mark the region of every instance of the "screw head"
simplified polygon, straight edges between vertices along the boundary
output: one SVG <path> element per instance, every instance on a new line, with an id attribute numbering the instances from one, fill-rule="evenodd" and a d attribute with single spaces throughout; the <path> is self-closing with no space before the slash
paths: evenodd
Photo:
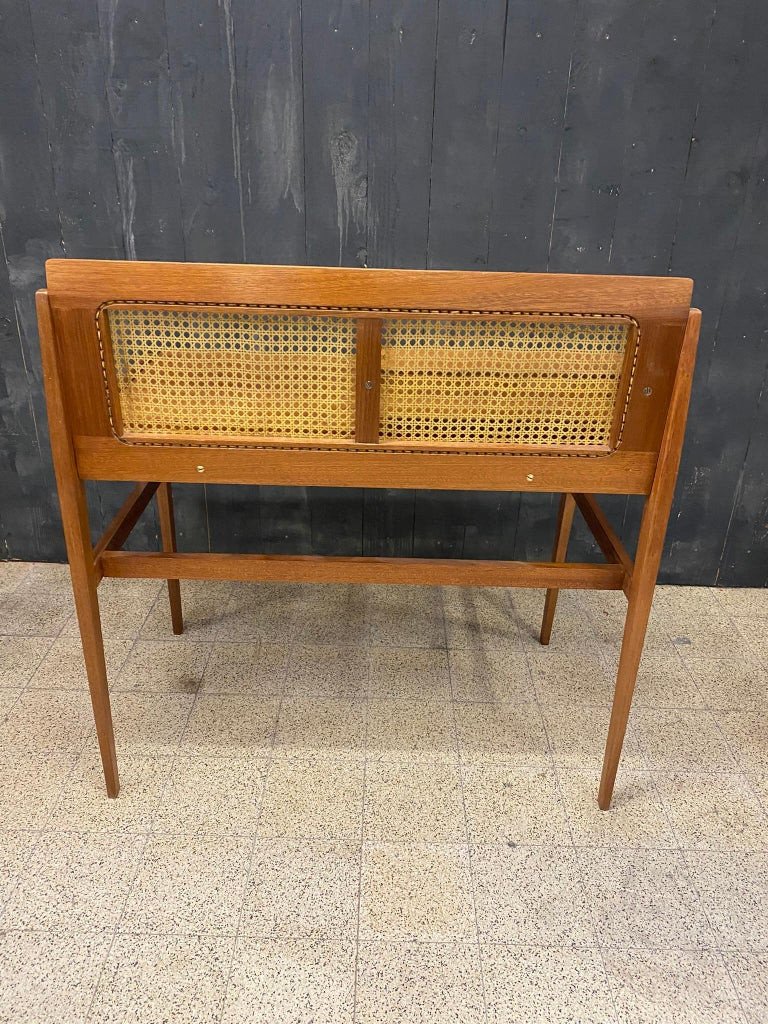
<path id="1" fill-rule="evenodd" d="M 366 380 L 364 383 L 364 387 L 368 390 L 372 390 L 374 386 L 374 382 L 371 380 Z"/>
<path id="2" fill-rule="evenodd" d="M 652 387 L 648 386 L 647 386 L 643 388 L 643 395 L 647 397 L 651 396 L 653 392 L 653 391 Z"/>
<path id="3" fill-rule="evenodd" d="M 204 466 L 202 465 L 197 465 L 195 470 L 199 473 L 203 473 L 204 471 Z"/>
<path id="4" fill-rule="evenodd" d="M 534 479 L 534 474 L 530 473 L 526 476 L 527 481 L 532 482 Z"/>

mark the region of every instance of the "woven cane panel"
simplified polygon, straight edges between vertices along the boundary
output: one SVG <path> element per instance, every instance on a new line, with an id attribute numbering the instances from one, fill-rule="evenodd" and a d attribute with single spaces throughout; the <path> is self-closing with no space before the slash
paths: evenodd
<path id="1" fill-rule="evenodd" d="M 249 311 L 184 310 L 137 306 L 108 306 L 107 310 L 123 437 L 233 437 L 296 440 L 349 440 L 354 431 L 354 379 L 355 321 L 344 317 L 257 313 Z"/>
<path id="2" fill-rule="evenodd" d="M 383 324 L 382 338 L 381 440 L 500 446 L 603 448 L 610 446 L 632 321 L 624 318 L 541 317 L 521 318 L 497 320 L 388 319 Z"/>

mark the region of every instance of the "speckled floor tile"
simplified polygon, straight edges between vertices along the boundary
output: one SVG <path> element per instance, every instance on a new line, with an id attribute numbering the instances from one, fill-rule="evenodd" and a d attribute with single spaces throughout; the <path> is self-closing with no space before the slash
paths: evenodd
<path id="1" fill-rule="evenodd" d="M 730 658 L 737 660 L 754 655 L 753 645 L 739 631 L 735 630 L 732 621 L 724 617 L 719 619 L 703 616 L 689 625 L 676 628 L 673 623 L 669 624 L 670 639 L 685 660 L 707 658 Z"/>
<path id="2" fill-rule="evenodd" d="M 251 843 L 250 839 L 229 837 L 154 835 L 147 841 L 119 926 L 121 932 L 167 933 L 174 932 L 227 935 L 235 934 L 246 881 Z"/>
<path id="3" fill-rule="evenodd" d="M 764 1024 L 768 1017 L 768 953 L 725 952 L 723 957 L 727 971 L 734 985 L 748 1024 Z"/>
<path id="4" fill-rule="evenodd" d="M 558 769 L 559 782 L 574 841 L 577 846 L 594 847 L 668 849 L 677 847 L 677 842 L 670 825 L 652 773 L 622 768 L 618 775 L 609 812 L 602 811 L 597 804 L 600 771 Z"/>
<path id="5" fill-rule="evenodd" d="M 351 698 L 366 694 L 369 670 L 369 655 L 367 650 L 353 647 L 341 647 L 299 644 L 288 649 L 285 682 L 286 695 L 303 696 Z"/>
<path id="6" fill-rule="evenodd" d="M 219 640 L 242 641 L 291 642 L 297 631 L 295 623 L 296 605 L 301 593 L 301 586 L 297 584 L 281 583 L 269 583 L 249 584 L 237 583 L 232 586 L 231 594 L 224 608 L 219 611 L 220 619 L 216 636 Z"/>
<path id="7" fill-rule="evenodd" d="M 644 707 L 660 709 L 675 708 L 687 708 L 696 709 L 704 706 L 704 700 L 686 666 L 674 650 L 667 653 L 654 653 L 650 651 L 644 655 L 638 673 L 632 705 L 636 708 Z M 615 671 L 611 672 L 611 679 L 615 680 Z"/>
<path id="8" fill-rule="evenodd" d="M 457 704 L 455 708 L 460 757 L 463 763 L 477 763 L 481 764 L 506 763 L 531 767 L 550 767 L 552 762 L 539 707 L 534 703 L 495 705 L 477 703 L 473 704 Z"/>
<path id="9" fill-rule="evenodd" d="M 656 782 L 677 839 L 683 849 L 768 850 L 768 817 L 756 799 L 746 779 L 742 775 L 706 773 L 656 773 Z"/>
<path id="10" fill-rule="evenodd" d="M 713 717 L 727 741 L 739 765 L 747 771 L 768 772 L 768 710 L 764 708 L 758 711 L 721 711 L 713 713 Z"/>
<path id="11" fill-rule="evenodd" d="M 452 1024 L 459 1021 L 463 1024 L 482 1024 L 484 1017 L 482 981 L 477 947 L 464 944 L 412 944 L 377 942 L 361 943 L 358 963 L 357 978 L 356 1024 Z"/>
<path id="12" fill-rule="evenodd" d="M 38 833 L 26 830 L 18 831 L 0 829 L 0 907 L 15 885 L 27 860 L 30 856 L 38 839 Z"/>
<path id="13" fill-rule="evenodd" d="M 654 599 L 654 608 L 662 614 L 670 630 L 683 630 L 688 627 L 699 628 L 703 619 L 715 620 L 722 616 L 722 609 L 713 588 L 688 586 L 664 587 L 657 587 Z"/>
<path id="14" fill-rule="evenodd" d="M 754 657 L 764 664 L 768 663 L 768 630 L 764 616 L 754 617 L 740 616 L 734 620 L 739 634 L 742 639 L 740 646 L 737 646 L 737 641 L 732 641 L 731 648 L 734 653 Z"/>
<path id="15" fill-rule="evenodd" d="M 768 853 L 753 853 L 749 852 L 727 853 L 688 851 L 685 856 L 693 881 L 701 896 L 702 904 L 714 930 L 717 948 L 732 948 L 768 952 Z"/>
<path id="16" fill-rule="evenodd" d="M 114 928 L 120 916 L 146 840 L 142 836 L 59 833 L 44 833 L 34 851 L 34 862 L 11 894 L 0 917 L 0 927 L 67 932 L 97 931 Z"/>
<path id="17" fill-rule="evenodd" d="M 111 699 L 111 704 L 117 747 L 121 753 L 131 753 L 138 756 L 156 756 L 176 753 L 195 698 L 191 695 L 173 694 L 113 693 Z M 95 746 L 96 738 L 94 732 L 88 741 Z"/>
<path id="18" fill-rule="evenodd" d="M 74 610 L 71 586 L 68 574 L 55 581 L 44 582 L 30 576 L 7 596 L 0 604 L 0 635 L 56 637 L 65 626 L 72 615 Z"/>
<path id="19" fill-rule="evenodd" d="M 605 950 L 603 956 L 618 1013 L 619 1024 L 743 1024 L 743 1018 L 735 991 L 719 954 L 712 951 L 635 950 Z"/>
<path id="20" fill-rule="evenodd" d="M 25 686 L 51 646 L 52 640 L 48 637 L 0 636 L 0 688 L 21 688 Z"/>
<path id="21" fill-rule="evenodd" d="M 275 697 L 280 695 L 284 687 L 288 650 L 284 645 L 263 643 L 240 643 L 216 642 L 213 647 L 203 676 L 200 693 L 235 693 L 248 694 L 254 697 Z"/>
<path id="22" fill-rule="evenodd" d="M 471 843 L 502 843 L 506 842 L 561 845 L 570 843 L 571 835 L 554 771 L 546 768 L 523 768 L 506 765 L 467 765 L 462 768 L 468 835 Z"/>
<path id="23" fill-rule="evenodd" d="M 371 698 L 408 698 L 412 699 L 433 698 L 450 699 L 450 677 L 446 652 L 437 649 L 401 648 L 379 648 L 372 649 L 368 693 Z"/>
<path id="24" fill-rule="evenodd" d="M 442 844 L 372 844 L 364 846 L 361 882 L 360 913 L 360 938 L 417 941 L 469 940 L 475 938 L 475 925 L 469 856 L 466 846 Z"/>
<path id="25" fill-rule="evenodd" d="M 766 690 L 768 689 L 768 667 L 753 659 L 734 660 L 694 659 L 686 659 L 686 667 L 695 681 L 706 705 L 713 709 L 760 710 L 764 707 Z"/>
<path id="26" fill-rule="evenodd" d="M 369 587 L 369 636 L 371 644 L 391 647 L 445 647 L 445 633 L 442 598 L 438 588 L 397 585 L 393 586 Z"/>
<path id="27" fill-rule="evenodd" d="M 362 763 L 324 758 L 279 758 L 273 761 L 269 771 L 258 827 L 259 836 L 265 838 L 286 838 L 358 841 L 361 833 L 364 771 Z"/>
<path id="28" fill-rule="evenodd" d="M 24 689 L 20 688 L 13 689 L 9 688 L 5 688 L 0 691 L 0 724 L 6 720 L 10 713 L 17 703 Z"/>
<path id="29" fill-rule="evenodd" d="M 481 951 L 489 1024 L 599 1024 L 616 1024 L 608 982 L 599 952 L 591 949 L 569 949 L 539 948 L 516 945 L 481 945 Z"/>
<path id="30" fill-rule="evenodd" d="M 139 757 L 121 753 L 119 758 L 120 792 L 118 799 L 109 799 L 106 794 L 103 770 L 96 742 L 82 753 L 67 781 L 52 812 L 47 827 L 53 830 L 84 832 L 144 832 L 149 830 L 171 767 L 170 757 Z"/>
<path id="31" fill-rule="evenodd" d="M 568 769 L 599 768 L 602 764 L 610 716 L 610 706 L 558 705 L 543 705 L 542 713 L 555 764 L 559 767 Z M 619 772 L 630 768 L 641 769 L 647 766 L 639 743 L 633 714 L 626 733 Z"/>
<path id="32" fill-rule="evenodd" d="M 355 950 L 352 941 L 288 940 L 262 939 L 242 937 L 238 940 L 222 1018 L 222 1024 L 241 1024 L 245 1020 L 263 1021 L 272 1024 L 352 1024 L 355 970 Z"/>
<path id="33" fill-rule="evenodd" d="M 374 762 L 367 765 L 365 785 L 365 813 L 364 836 L 367 841 L 448 842 L 465 842 L 466 836 L 461 780 L 458 766 L 454 764 L 428 763 L 397 764 Z"/>
<path id="34" fill-rule="evenodd" d="M 218 1024 L 228 975 L 234 951 L 234 938 L 211 938 L 192 935 L 174 936 L 117 935 L 104 964 L 88 1019 L 89 1024 L 157 1024 L 162 1021 L 183 1021 L 187 1024 Z"/>
<path id="35" fill-rule="evenodd" d="M 598 943 L 603 946 L 629 947 L 706 948 L 715 946 L 714 936 L 681 853 L 671 850 L 650 850 L 580 849 L 578 856 L 588 900 L 592 911 Z"/>
<path id="36" fill-rule="evenodd" d="M 453 711 L 449 703 L 439 700 L 393 700 L 371 700 L 368 717 L 367 752 L 368 760 L 396 761 L 434 760 L 448 762 L 456 762 L 458 755 Z"/>
<path id="37" fill-rule="evenodd" d="M 279 702 L 272 698 L 256 700 L 249 696 L 239 695 L 199 695 L 193 707 L 181 741 L 181 750 L 186 754 L 196 754 L 200 756 L 262 756 L 270 751 L 272 746 Z"/>
<path id="38" fill-rule="evenodd" d="M 768 588 L 713 588 L 713 595 L 724 611 L 734 619 L 743 616 L 768 618 Z"/>
<path id="39" fill-rule="evenodd" d="M 571 704 L 608 704 L 612 701 L 614 687 L 601 658 L 586 652 L 579 656 L 547 652 L 539 656 L 529 658 L 532 679 L 538 698 L 542 703 Z"/>
<path id="40" fill-rule="evenodd" d="M 663 710 L 647 708 L 636 708 L 633 713 L 635 733 L 643 750 L 648 768 L 659 771 L 667 769 L 687 771 L 733 771 L 738 769 L 738 765 L 711 712 L 707 710 Z"/>
<path id="41" fill-rule="evenodd" d="M 153 580 L 135 580 L 110 578 L 102 580 L 98 593 L 102 630 L 104 637 L 119 639 L 134 639 L 142 628 L 164 583 Z M 79 626 L 74 613 L 68 620 L 63 629 L 64 635 L 79 637 Z M 162 595 L 167 603 L 167 592 Z"/>
<path id="42" fill-rule="evenodd" d="M 452 649 L 448 651 L 452 696 L 455 701 L 502 703 L 506 702 L 515 703 L 535 700 L 535 694 L 525 654 L 514 650 L 474 647 L 466 649 Z"/>
<path id="43" fill-rule="evenodd" d="M 210 645 L 196 643 L 180 644 L 157 641 L 137 640 L 112 686 L 113 691 L 172 693 L 177 692 L 194 694 L 197 690 L 210 652 Z"/>
<path id="44" fill-rule="evenodd" d="M 304 757 L 318 755 L 359 758 L 364 757 L 366 725 L 366 703 L 361 700 L 318 698 L 300 698 L 286 697 L 283 701 L 279 712 L 275 742 L 275 753 L 279 755 Z"/>
<path id="45" fill-rule="evenodd" d="M 523 647 L 531 657 L 544 657 L 552 653 L 578 656 L 579 652 L 596 650 L 596 638 L 583 611 L 579 607 L 567 608 L 562 601 L 565 592 L 561 591 L 551 637 L 551 644 L 544 648 L 540 643 L 540 633 L 545 597 L 544 592 L 539 592 L 539 607 L 531 614 L 527 614 L 521 624 L 520 633 Z"/>
<path id="46" fill-rule="evenodd" d="M 253 836 L 260 812 L 266 774 L 266 761 L 255 757 L 229 758 L 181 757 L 174 761 L 168 784 L 154 818 L 153 828 L 156 832 Z"/>
<path id="47" fill-rule="evenodd" d="M 0 931 L 0 1024 L 84 1024 L 110 941 L 110 936 L 94 935 L 53 934 L 41 932 Z"/>
<path id="48" fill-rule="evenodd" d="M 4 600 L 18 587 L 23 583 L 32 571 L 32 567 L 30 563 L 24 562 L 0 561 L 0 601 Z"/>
<path id="49" fill-rule="evenodd" d="M 368 588 L 352 585 L 324 585 L 303 586 L 297 596 L 294 609 L 295 639 L 311 644 L 342 646 L 367 646 L 369 632 L 368 609 Z"/>
<path id="50" fill-rule="evenodd" d="M 45 753 L 80 753 L 93 721 L 89 696 L 84 693 L 37 691 L 26 690 L 9 710 L 4 722 L 0 726 L 0 749 Z"/>
<path id="51" fill-rule="evenodd" d="M 522 648 L 518 622 L 510 598 L 509 590 L 501 588 L 444 588 L 443 593 L 446 639 L 449 648 L 467 648 L 516 650 Z"/>
<path id="52" fill-rule="evenodd" d="M 170 607 L 166 588 L 163 584 L 153 604 L 147 607 L 148 614 L 141 628 L 141 639 L 180 642 L 202 642 L 214 640 L 218 633 L 220 623 L 224 617 L 232 589 L 232 583 L 221 581 L 185 581 L 180 586 L 184 624 L 184 632 L 178 636 L 173 633 L 170 615 Z"/>
<path id="53" fill-rule="evenodd" d="M 484 943 L 497 941 L 559 946 L 590 946 L 595 944 L 594 932 L 575 850 L 565 847 L 543 847 L 508 845 L 473 846 L 471 854 L 479 937 Z"/>
<path id="54" fill-rule="evenodd" d="M 359 844 L 311 841 L 260 840 L 256 844 L 252 857 L 250 874 L 243 903 L 240 927 L 240 935 L 282 938 L 312 938 L 317 939 L 352 938 L 356 937 L 360 858 Z"/>
<path id="55" fill-rule="evenodd" d="M 40 828 L 45 824 L 76 762 L 75 755 L 54 753 L 45 755 L 37 753 L 21 756 L 0 746 L 0 820 L 3 828 Z"/>
<path id="56" fill-rule="evenodd" d="M 41 689 L 88 690 L 88 683 L 80 637 L 62 636 L 56 639 L 29 682 L 30 689 Z M 118 677 L 119 672 L 131 648 L 131 641 L 111 638 L 104 638 L 105 659 L 109 684 L 113 686 Z"/>

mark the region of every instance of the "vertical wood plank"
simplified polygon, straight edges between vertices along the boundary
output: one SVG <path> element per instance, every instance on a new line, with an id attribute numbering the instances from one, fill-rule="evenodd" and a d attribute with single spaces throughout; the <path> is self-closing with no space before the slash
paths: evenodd
<path id="1" fill-rule="evenodd" d="M 579 4 L 554 202 L 548 270 L 563 272 L 606 272 L 610 263 L 612 238 L 622 180 L 625 147 L 632 139 L 629 115 L 638 65 L 638 41 L 641 37 L 647 8 L 644 4 L 616 3 L 612 0 L 582 0 Z"/>
<path id="2" fill-rule="evenodd" d="M 429 221 L 428 266 L 435 268 L 482 269 L 487 265 L 492 181 L 497 137 L 497 122 L 504 46 L 505 4 L 502 0 L 483 0 L 470 4 L 455 0 L 444 0 L 439 6 Z"/>
<path id="3" fill-rule="evenodd" d="M 172 110 L 166 27 L 161 8 L 151 0 L 98 0 L 101 39 L 106 62 L 107 91 L 125 251 L 128 258 L 183 260 L 185 256 L 179 177 L 174 149 L 175 123 Z"/>
<path id="4" fill-rule="evenodd" d="M 211 0 L 196 0 L 195 3 L 169 4 L 166 8 L 168 39 L 168 64 L 172 105 L 174 156 L 178 170 L 184 248 L 187 259 L 214 262 L 241 262 L 245 260 L 240 132 L 238 112 L 234 30 L 230 5 Z"/>
<path id="5" fill-rule="evenodd" d="M 499 116 L 498 149 L 494 175 L 489 257 L 489 270 L 546 271 L 550 244 L 554 193 L 563 138 L 563 121 L 569 84 L 575 22 L 578 0 L 554 0 L 546 4 L 531 4 L 526 0 L 509 0 Z"/>
<path id="6" fill-rule="evenodd" d="M 303 114 L 301 8 L 299 0 L 261 0 L 256 17 L 252 0 L 230 0 L 232 31 L 235 47 L 236 83 L 240 138 L 239 142 L 246 262 L 302 265 L 306 260 L 304 182 L 304 127 Z"/>
<path id="7" fill-rule="evenodd" d="M 0 233 L 3 265 L 0 296 L 3 306 L 3 359 L 0 369 L 0 408 L 3 422 L 2 459 L 3 548 L 14 558 L 63 559 L 64 547 L 49 446 L 37 332 L 34 293 L 43 281 L 43 265 L 45 258 L 64 255 L 45 118 L 36 70 L 36 54 L 28 4 L 11 4 L 4 9 L 0 40 L 0 95 L 4 98 L 0 123 Z"/>
<path id="8" fill-rule="evenodd" d="M 430 181 L 430 167 L 438 5 L 437 0 L 397 0 L 392 4 L 372 6 L 370 32 L 369 117 L 368 260 L 370 266 L 420 268 L 426 267 Z"/>
<path id="9" fill-rule="evenodd" d="M 664 578 L 674 583 L 692 579 L 713 585 L 727 538 L 757 408 L 766 362 L 763 328 L 766 309 L 765 274 L 767 141 L 764 127 L 766 116 L 765 68 L 768 61 L 768 27 L 762 10 L 748 0 L 739 0 L 725 9 L 719 8 L 713 23 L 707 65 L 680 204 L 679 222 L 670 265 L 674 274 L 684 265 L 696 282 L 694 300 L 703 308 L 702 331 L 687 439 L 680 471 L 677 502 L 682 512 L 671 516 Z"/>
<path id="10" fill-rule="evenodd" d="M 366 265 L 367 259 L 368 32 L 369 0 L 302 0 L 302 39 L 305 149 L 306 253 L 308 263 L 319 265 Z"/>

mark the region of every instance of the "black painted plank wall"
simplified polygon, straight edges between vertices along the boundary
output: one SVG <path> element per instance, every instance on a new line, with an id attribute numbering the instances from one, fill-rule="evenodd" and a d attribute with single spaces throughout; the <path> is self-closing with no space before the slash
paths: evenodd
<path id="1" fill-rule="evenodd" d="M 47 256 L 162 259 L 691 275 L 705 319 L 688 438 L 663 569 L 666 581 L 766 586 L 768 573 L 768 23 L 760 0 L 554 0 L 542 5 L 520 0 L 172 0 L 0 0 L 0 558 L 60 559 L 64 556 L 48 443 L 33 303 Z M 176 496 L 180 539 L 187 549 L 538 557 L 550 548 L 557 496 L 184 486 Z M 89 488 L 94 529 L 102 527 L 124 495 L 124 485 Z M 610 512 L 630 543 L 638 529 L 640 503 L 612 498 Z M 132 543 L 144 547 L 157 544 L 157 521 L 149 515 Z M 573 550 L 585 553 L 590 545 L 579 530 Z"/>

